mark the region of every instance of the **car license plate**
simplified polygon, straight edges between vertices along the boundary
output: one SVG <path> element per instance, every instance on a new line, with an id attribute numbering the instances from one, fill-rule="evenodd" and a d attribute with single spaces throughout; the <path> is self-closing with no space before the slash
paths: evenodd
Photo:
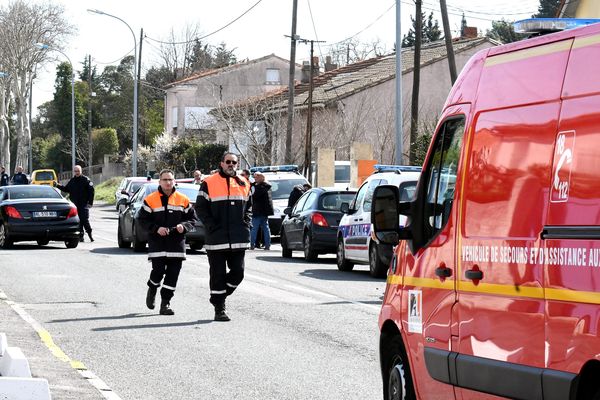
<path id="1" fill-rule="evenodd" d="M 43 211 L 39 212 L 34 212 L 33 215 L 36 218 L 48 218 L 57 217 L 57 212 L 55 211 Z"/>

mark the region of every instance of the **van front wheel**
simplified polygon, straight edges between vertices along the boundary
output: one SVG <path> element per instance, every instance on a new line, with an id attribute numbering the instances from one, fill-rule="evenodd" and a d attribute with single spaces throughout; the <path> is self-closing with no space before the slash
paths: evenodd
<path id="1" fill-rule="evenodd" d="M 345 256 L 344 243 L 342 238 L 340 237 L 338 240 L 337 249 L 336 254 L 337 266 L 340 271 L 352 271 L 354 264 L 346 259 Z"/>
<path id="2" fill-rule="evenodd" d="M 389 351 L 385 365 L 388 384 L 384 383 L 384 400 L 413 400 L 416 398 L 412 382 L 409 365 L 407 359 L 401 349 L 401 341 L 400 336 L 396 336 L 389 344 L 388 351 Z"/>

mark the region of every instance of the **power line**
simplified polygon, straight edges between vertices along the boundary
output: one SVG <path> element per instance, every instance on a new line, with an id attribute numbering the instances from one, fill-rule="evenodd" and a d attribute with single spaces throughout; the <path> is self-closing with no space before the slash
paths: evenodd
<path id="1" fill-rule="evenodd" d="M 353 35 L 342 40 L 331 44 L 325 45 L 328 46 L 333 46 L 347 41 L 359 35 L 372 26 L 377 22 L 391 10 L 391 9 L 395 7 L 395 1 L 389 8 L 376 18 L 376 19 L 366 26 L 361 30 Z M 312 15 L 311 13 L 311 17 L 312 19 Z M 313 25 L 314 27 L 314 23 L 313 21 Z"/>
<path id="2" fill-rule="evenodd" d="M 94 60 L 96 64 L 105 65 L 111 65 L 119 61 L 120 61 L 130 54 L 134 49 L 133 47 L 131 50 L 130 50 L 122 56 L 113 61 L 109 62 L 105 62 L 99 61 L 94 58 Z"/>
<path id="3" fill-rule="evenodd" d="M 154 39 L 150 37 L 146 36 L 144 38 L 158 43 L 171 45 L 186 44 L 201 40 L 213 35 L 228 27 L 243 17 L 260 3 L 263 1 L 259 0 L 240 15 L 222 27 L 201 37 L 193 39 L 188 41 L 176 42 L 168 42 Z"/>

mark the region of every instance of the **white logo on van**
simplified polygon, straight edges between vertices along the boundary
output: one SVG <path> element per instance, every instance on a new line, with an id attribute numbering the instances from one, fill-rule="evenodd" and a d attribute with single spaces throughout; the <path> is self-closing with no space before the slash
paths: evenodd
<path id="1" fill-rule="evenodd" d="M 560 202 L 567 202 L 569 197 L 570 182 L 574 153 L 575 131 L 564 131 L 558 133 L 556 141 L 553 163 L 553 169 L 551 187 L 551 196 L 550 201 L 555 203 Z"/>

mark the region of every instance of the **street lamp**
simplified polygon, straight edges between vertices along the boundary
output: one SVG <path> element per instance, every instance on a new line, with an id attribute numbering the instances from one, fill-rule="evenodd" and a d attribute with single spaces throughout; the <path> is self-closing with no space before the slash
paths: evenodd
<path id="1" fill-rule="evenodd" d="M 75 77 L 75 73 L 73 65 L 69 57 L 62 51 L 56 48 L 52 48 L 45 44 L 41 43 L 38 43 L 34 45 L 40 49 L 47 49 L 55 51 L 63 55 L 68 61 L 71 67 L 72 72 L 71 77 L 71 123 L 72 127 L 71 131 L 72 163 L 72 167 L 71 171 L 73 170 L 76 164 L 76 152 L 75 119 L 75 83 L 74 79 Z"/>
<path id="2" fill-rule="evenodd" d="M 134 101 L 133 110 L 133 128 L 132 151 L 132 176 L 137 176 L 137 148 L 138 114 L 138 94 L 137 71 L 137 41 L 134 33 L 131 27 L 122 19 L 114 15 L 95 9 L 88 9 L 87 11 L 94 14 L 103 15 L 114 18 L 122 22 L 128 27 L 132 34 L 134 42 L 134 86 L 133 103 Z"/>

